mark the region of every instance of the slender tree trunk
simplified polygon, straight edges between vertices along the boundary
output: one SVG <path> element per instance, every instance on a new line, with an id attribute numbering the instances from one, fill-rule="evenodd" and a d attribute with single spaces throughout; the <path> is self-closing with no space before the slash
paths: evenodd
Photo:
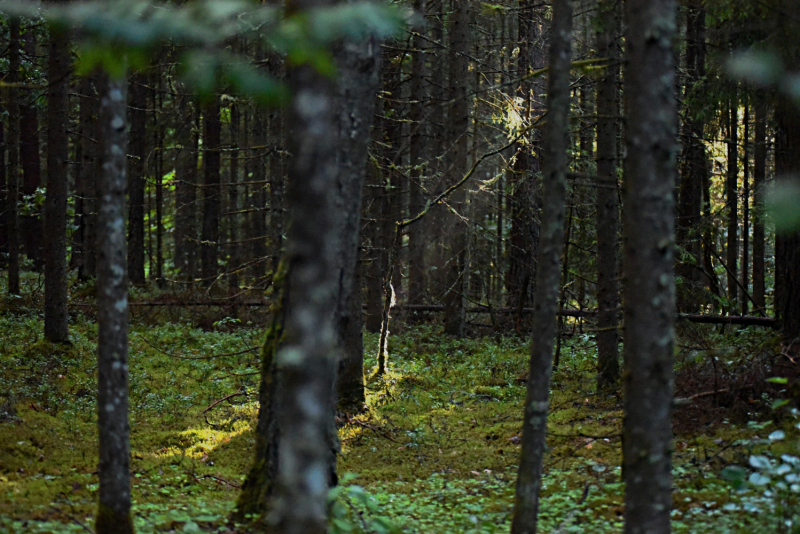
<path id="1" fill-rule="evenodd" d="M 567 157 L 569 142 L 570 72 L 571 54 L 572 0 L 556 0 L 553 4 L 552 25 L 549 56 L 548 119 L 545 136 L 543 186 L 542 237 L 537 257 L 538 266 L 534 304 L 532 344 L 522 434 L 522 449 L 516 489 L 514 514 L 511 529 L 512 534 L 534 534 L 537 530 L 537 525 L 549 402 L 549 394 L 556 330 L 561 256 L 564 247 Z"/>
<path id="2" fill-rule="evenodd" d="M 135 74 L 130 77 L 128 90 L 130 97 L 129 103 L 130 137 L 128 167 L 128 193 L 129 197 L 128 228 L 128 274 L 130 282 L 136 285 L 145 285 L 145 185 L 146 181 L 145 172 L 146 147 L 147 91 L 145 85 L 145 77 L 141 74 Z"/>
<path id="3" fill-rule="evenodd" d="M 687 45 L 686 59 L 687 83 L 684 98 L 690 104 L 687 110 L 684 128 L 686 140 L 683 149 L 677 220 L 677 243 L 684 251 L 677 264 L 677 274 L 682 278 L 682 283 L 678 290 L 678 309 L 685 312 L 697 312 L 702 301 L 702 295 L 698 287 L 701 258 L 700 233 L 701 227 L 702 187 L 703 176 L 707 164 L 703 140 L 705 125 L 698 102 L 705 87 L 705 9 L 699 0 L 691 0 L 687 17 Z"/>
<path id="4" fill-rule="evenodd" d="M 747 315 L 749 306 L 749 301 L 747 293 L 749 286 L 749 265 L 750 211 L 749 155 L 748 149 L 749 137 L 750 108 L 749 104 L 745 104 L 743 120 L 744 126 L 742 148 L 743 146 L 743 215 L 742 238 L 742 252 L 740 273 L 741 277 L 741 286 L 739 289 L 739 299 L 742 315 Z"/>
<path id="5" fill-rule="evenodd" d="M 79 268 L 79 278 L 86 280 L 96 276 L 96 226 L 97 172 L 98 165 L 97 126 L 99 103 L 95 84 L 98 74 L 94 73 L 85 77 L 81 83 L 80 123 L 81 139 L 81 158 L 79 162 L 81 207 L 81 260 Z"/>
<path id="6" fill-rule="evenodd" d="M 196 226 L 197 200 L 196 183 L 197 179 L 198 147 L 197 131 L 195 127 L 195 109 L 190 95 L 185 94 L 186 87 L 181 84 L 175 86 L 180 94 L 179 99 L 179 123 L 175 127 L 175 185 L 174 262 L 183 280 L 193 280 L 196 274 L 193 260 L 196 256 L 197 237 Z"/>
<path id="7" fill-rule="evenodd" d="M 739 143 L 738 138 L 738 113 L 739 99 L 737 94 L 730 98 L 730 106 L 728 112 L 728 164 L 725 190 L 728 210 L 727 229 L 726 261 L 728 270 L 727 287 L 728 298 L 733 305 L 732 309 L 736 309 L 735 305 L 738 293 L 737 279 L 739 250 L 738 243 L 738 177 L 739 173 L 738 148 Z"/>
<path id="8" fill-rule="evenodd" d="M 13 295 L 20 295 L 20 276 L 19 253 L 20 231 L 18 213 L 19 191 L 20 118 L 19 89 L 13 85 L 19 82 L 21 65 L 19 49 L 20 45 L 20 20 L 12 17 L 9 21 L 9 71 L 6 79 L 8 84 L 8 116 L 9 132 L 6 144 L 8 155 L 8 165 L 5 170 L 6 174 L 6 218 L 8 241 L 8 294 Z"/>
<path id="9" fill-rule="evenodd" d="M 23 175 L 22 196 L 33 197 L 42 185 L 41 178 L 41 166 L 38 109 L 36 105 L 36 94 L 32 88 L 20 91 L 20 159 Z M 44 225 L 43 212 L 37 207 L 33 214 L 19 217 L 20 229 L 23 240 L 26 255 L 33 263 L 36 270 L 41 270 L 44 260 Z M 32 25 L 24 35 L 24 52 L 30 58 L 34 58 L 36 54 L 36 33 Z"/>
<path id="10" fill-rule="evenodd" d="M 251 252 L 254 263 L 251 271 L 255 283 L 263 283 L 269 258 L 275 265 L 275 256 L 271 256 L 266 246 L 267 234 L 266 225 L 267 203 L 267 191 L 266 186 L 268 161 L 265 155 L 268 151 L 274 151 L 278 149 L 277 140 L 270 135 L 270 116 L 260 108 L 255 108 L 253 115 L 253 124 L 252 129 L 253 143 L 256 147 L 252 164 L 252 174 L 251 179 L 254 183 L 250 202 L 251 216 L 251 228 L 249 237 L 252 241 Z M 270 186 L 277 185 L 282 190 L 282 176 L 274 176 L 270 173 Z M 277 220 L 274 213 L 270 213 L 271 217 Z M 272 254 L 278 254 L 273 249 Z"/>
<path id="11" fill-rule="evenodd" d="M 423 193 L 429 155 L 428 148 L 430 140 L 428 132 L 428 121 L 426 117 L 427 90 L 426 39 L 415 35 L 412 46 L 417 52 L 413 54 L 410 79 L 411 87 L 410 91 L 411 107 L 409 118 L 411 122 L 410 143 L 410 155 L 411 173 L 409 183 L 409 212 L 412 217 L 421 212 L 425 207 L 425 199 Z M 417 223 L 409 228 L 409 259 L 408 304 L 422 304 L 424 300 L 425 286 L 425 225 Z M 414 8 L 417 12 L 426 13 L 427 0 L 415 0 Z"/>
<path id="12" fill-rule="evenodd" d="M 270 205 L 271 253 L 272 257 L 271 266 L 273 272 L 277 272 L 278 266 L 283 253 L 284 237 L 284 216 L 285 203 L 284 199 L 285 183 L 285 166 L 284 147 L 285 143 L 284 122 L 284 116 L 285 110 L 276 108 L 270 113 L 268 129 L 269 144 L 271 152 L 269 159 Z M 269 54 L 270 70 L 275 77 L 284 77 L 286 68 L 284 58 L 275 52 Z"/>
<path id="13" fill-rule="evenodd" d="M 239 249 L 239 215 L 232 215 L 239 211 L 239 155 L 240 141 L 239 137 L 241 117 L 239 107 L 236 103 L 231 103 L 230 108 L 230 128 L 231 148 L 230 177 L 228 189 L 228 213 L 232 214 L 229 218 L 230 222 L 229 235 L 230 240 L 228 270 L 230 271 L 229 278 L 229 288 L 232 294 L 236 294 L 240 284 L 238 269 L 241 263 Z"/>
<path id="14" fill-rule="evenodd" d="M 470 119 L 470 100 L 468 96 L 469 76 L 469 57 L 471 49 L 471 1 L 462 1 L 454 4 L 454 11 L 451 15 L 450 70 L 450 105 L 449 116 L 450 137 L 452 144 L 448 161 L 448 173 L 451 183 L 457 183 L 469 168 L 468 153 L 468 142 Z M 451 196 L 448 202 L 451 207 L 458 215 L 448 214 L 444 235 L 446 239 L 449 259 L 446 269 L 446 291 L 444 296 L 445 316 L 445 334 L 461 337 L 465 334 L 466 322 L 465 294 L 468 265 L 468 233 L 465 210 L 467 206 L 465 190 L 461 189 Z"/>
<path id="15" fill-rule="evenodd" d="M 597 33 L 597 50 L 600 57 L 608 58 L 609 64 L 597 85 L 597 152 L 596 156 L 597 176 L 596 206 L 598 331 L 596 335 L 598 355 L 598 367 L 597 384 L 598 390 L 613 388 L 619 380 L 619 314 L 618 261 L 619 248 L 617 236 L 619 228 L 618 184 L 617 171 L 618 166 L 617 147 L 618 126 L 616 117 L 619 113 L 619 11 L 616 0 L 603 0 L 600 5 L 600 27 Z"/>
<path id="16" fill-rule="evenodd" d="M 163 212 L 164 200 L 163 180 L 164 170 L 163 162 L 164 156 L 165 134 L 164 127 L 160 116 L 162 105 L 162 85 L 165 75 L 161 68 L 157 68 L 152 78 L 153 90 L 153 123 L 155 143 L 154 144 L 155 194 L 156 222 L 156 246 L 155 277 L 158 287 L 163 288 L 165 284 L 163 271 L 164 267 L 164 216 Z"/>
<path id="17" fill-rule="evenodd" d="M 131 512 L 129 424 L 128 419 L 128 309 L 124 220 L 126 181 L 126 83 L 125 79 L 109 80 L 103 74 L 105 89 L 102 94 L 98 129 L 101 133 L 103 170 L 99 185 L 98 242 L 98 322 L 99 326 L 98 361 L 99 495 L 99 506 L 95 529 L 98 534 L 125 534 L 134 532 Z"/>
<path id="18" fill-rule="evenodd" d="M 623 460 L 626 485 L 625 500 L 625 534 L 657 534 L 670 532 L 671 490 L 671 409 L 674 389 L 673 366 L 675 303 L 674 260 L 675 221 L 673 196 L 676 179 L 677 134 L 678 122 L 675 89 L 675 70 L 672 43 L 676 28 L 677 7 L 674 0 L 629 0 L 625 3 L 628 56 L 625 91 L 627 124 L 626 133 L 627 155 L 624 214 L 625 258 L 624 281 L 625 339 L 625 418 L 623 428 Z"/>
<path id="19" fill-rule="evenodd" d="M 219 97 L 214 96 L 212 101 L 208 103 L 204 111 L 203 150 L 204 181 L 203 194 L 203 220 L 201 240 L 201 274 L 204 285 L 211 285 L 218 273 L 218 252 L 220 237 L 220 212 L 221 178 L 220 156 L 221 140 L 220 103 Z"/>
<path id="20" fill-rule="evenodd" d="M 71 68 L 70 61 L 69 34 L 64 30 L 51 26 L 49 48 L 48 81 L 47 186 L 45 202 L 45 338 L 54 343 L 69 343 L 67 300 L 67 212 L 69 147 L 68 142 L 69 116 L 69 80 Z"/>
<path id="21" fill-rule="evenodd" d="M 764 311 L 766 307 L 765 290 L 765 189 L 767 156 L 766 143 L 767 103 L 765 95 L 760 92 L 755 96 L 754 160 L 753 183 L 754 200 L 753 227 L 753 298 L 758 310 Z"/>

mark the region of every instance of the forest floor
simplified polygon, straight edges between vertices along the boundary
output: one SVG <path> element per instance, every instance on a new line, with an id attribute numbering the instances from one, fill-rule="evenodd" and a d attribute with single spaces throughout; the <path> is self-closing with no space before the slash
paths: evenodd
<path id="1" fill-rule="evenodd" d="M 388 375 L 368 380 L 368 411 L 355 416 L 341 416 L 340 488 L 336 490 L 332 532 L 507 533 L 513 500 L 529 343 L 509 334 L 457 340 L 441 336 L 433 326 L 422 325 L 391 337 Z M 258 352 L 243 352 L 258 346 L 262 330 L 230 318 L 207 322 L 205 330 L 157 313 L 135 319 L 131 331 L 130 405 L 134 510 L 138 532 L 230 532 L 224 524 L 251 461 L 257 408 Z M 676 394 L 684 398 L 675 409 L 674 496 L 673 526 L 674 532 L 800 532 L 800 485 L 800 443 L 797 412 L 775 400 L 782 385 L 766 382 L 779 368 L 780 346 L 771 331 L 754 329 L 720 331 L 710 326 L 682 331 Z M 5 309 L 0 320 L 0 532 L 91 532 L 97 496 L 95 391 L 96 377 L 96 326 L 91 315 L 74 315 L 71 327 L 72 347 L 58 347 L 41 340 L 42 322 L 39 314 Z M 554 375 L 540 532 L 621 532 L 624 486 L 620 481 L 620 437 L 623 412 L 619 396 L 594 394 L 595 347 L 590 333 L 567 336 Z M 366 335 L 367 354 L 375 355 L 376 338 Z"/>

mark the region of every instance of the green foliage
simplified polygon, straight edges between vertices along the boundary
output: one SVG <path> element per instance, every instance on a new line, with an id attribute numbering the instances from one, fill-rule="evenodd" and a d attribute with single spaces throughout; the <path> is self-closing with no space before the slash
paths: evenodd
<path id="1" fill-rule="evenodd" d="M 205 97 L 220 87 L 231 86 L 239 93 L 251 96 L 262 104 L 283 104 L 287 97 L 286 87 L 252 65 L 248 60 L 233 55 L 225 50 L 233 39 L 260 41 L 287 55 L 290 63 L 297 65 L 308 64 L 330 76 L 335 72 L 329 48 L 338 40 L 371 34 L 381 39 L 395 34 L 404 24 L 406 14 L 395 6 L 367 1 L 317 9 L 284 17 L 276 7 L 235 0 L 203 0 L 179 5 L 146 1 L 99 1 L 41 5 L 23 1 L 3 0 L 0 4 L 0 12 L 33 18 L 43 17 L 53 25 L 78 29 L 82 38 L 78 56 L 77 73 L 85 74 L 97 68 L 106 69 L 112 77 L 122 77 L 128 68 L 139 69 L 146 67 L 150 56 L 159 44 L 167 40 L 186 49 L 180 61 L 185 81 Z"/>

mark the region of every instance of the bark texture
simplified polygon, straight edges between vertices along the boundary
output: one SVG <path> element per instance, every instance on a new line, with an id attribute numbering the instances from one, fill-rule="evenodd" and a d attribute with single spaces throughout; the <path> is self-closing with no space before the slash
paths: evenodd
<path id="1" fill-rule="evenodd" d="M 626 484 L 625 503 L 625 534 L 657 534 L 670 532 L 671 490 L 671 409 L 674 385 L 673 362 L 675 308 L 674 255 L 674 189 L 676 180 L 677 128 L 678 122 L 675 89 L 675 69 L 672 43 L 676 28 L 677 6 L 673 0 L 629 0 L 625 5 L 627 36 L 628 67 L 626 71 L 627 159 L 625 183 L 624 246 L 625 384 L 625 414 L 623 444 L 623 467 Z"/>
<path id="2" fill-rule="evenodd" d="M 468 150 L 468 141 L 470 121 L 470 100 L 468 96 L 469 78 L 469 55 L 471 51 L 470 2 L 463 1 L 453 4 L 454 11 L 451 15 L 450 70 L 450 98 L 449 121 L 451 145 L 447 159 L 450 183 L 457 183 L 469 169 Z M 448 198 L 448 204 L 455 213 L 448 213 L 444 233 L 447 246 L 448 262 L 446 267 L 444 304 L 445 308 L 445 333 L 459 337 L 464 335 L 466 326 L 465 297 L 468 262 L 468 235 L 465 210 L 467 206 L 465 189 L 461 188 Z"/>
<path id="3" fill-rule="evenodd" d="M 531 534 L 536 533 L 546 435 L 550 383 L 556 334 L 561 257 L 564 246 L 567 160 L 567 152 L 569 145 L 570 68 L 571 58 L 572 7 L 571 0 L 556 0 L 553 5 L 549 58 L 548 107 L 548 120 L 545 133 L 543 187 L 542 233 L 540 242 L 533 316 L 533 328 L 529 375 L 524 410 L 521 457 L 516 487 L 514 514 L 511 529 L 512 534 Z"/>
<path id="4" fill-rule="evenodd" d="M 126 82 L 122 80 L 109 80 L 103 75 L 107 87 L 102 94 L 99 123 L 103 147 L 102 152 L 103 166 L 99 186 L 100 199 L 98 217 L 98 288 L 97 295 L 99 336 L 98 347 L 98 394 L 99 464 L 99 507 L 96 522 L 96 533 L 101 534 L 125 534 L 134 532 L 131 514 L 129 423 L 128 418 L 128 365 L 127 361 L 128 317 L 125 222 L 126 160 L 127 127 L 126 118 Z"/>
<path id="5" fill-rule="evenodd" d="M 728 298 L 732 304 L 732 309 L 736 310 L 736 305 L 739 289 L 737 281 L 739 251 L 738 230 L 739 219 L 738 214 L 739 199 L 738 194 L 738 184 L 739 166 L 738 155 L 739 151 L 738 128 L 739 124 L 738 113 L 739 99 L 737 94 L 731 97 L 728 112 L 728 141 L 727 172 L 725 186 L 725 193 L 727 205 L 727 242 L 726 246 L 727 280 L 727 290 Z"/>
<path id="6" fill-rule="evenodd" d="M 8 156 L 6 172 L 6 196 L 5 201 L 7 207 L 5 221 L 7 226 L 8 262 L 8 293 L 12 295 L 20 295 L 20 276 L 19 253 L 20 233 L 18 215 L 19 183 L 19 157 L 20 121 L 19 91 L 13 84 L 18 83 L 21 63 L 19 50 L 20 46 L 20 19 L 14 18 L 9 20 L 9 71 L 6 79 L 10 86 L 8 90 L 8 135 L 6 143 Z"/>
<path id="7" fill-rule="evenodd" d="M 337 145 L 336 162 L 338 173 L 335 196 L 336 231 L 341 241 L 335 266 L 339 287 L 335 315 L 340 355 L 337 390 L 339 408 L 347 412 L 362 411 L 365 400 L 363 376 L 362 302 L 360 278 L 357 265 L 360 236 L 362 193 L 366 162 L 377 91 L 379 86 L 380 46 L 371 36 L 357 42 L 345 42 L 334 53 L 339 73 L 336 106 Z"/>
<path id="8" fill-rule="evenodd" d="M 201 273 L 204 285 L 211 285 L 218 273 L 218 251 L 220 236 L 221 158 L 220 150 L 221 146 L 220 100 L 216 95 L 205 107 L 203 121 L 203 164 L 205 172 L 203 190 L 203 217 L 201 241 Z"/>
<path id="9" fill-rule="evenodd" d="M 767 102 L 764 94 L 759 92 L 756 96 L 755 107 L 753 190 L 754 195 L 753 226 L 753 264 L 752 268 L 753 290 L 752 296 L 756 307 L 756 311 L 764 311 L 766 307 L 765 292 L 765 202 L 766 193 L 765 189 L 767 157 L 766 142 Z"/>
<path id="10" fill-rule="evenodd" d="M 129 197 L 128 226 L 128 274 L 130 282 L 137 285 L 143 285 L 145 281 L 145 225 L 144 221 L 145 209 L 145 179 L 147 99 L 147 93 L 145 85 L 145 78 L 140 74 L 134 74 L 129 81 L 129 103 L 130 137 L 128 167 L 128 193 Z"/>
<path id="11" fill-rule="evenodd" d="M 616 117 L 619 113 L 619 93 L 617 85 L 619 78 L 619 11 L 616 0 L 604 0 L 600 5 L 601 23 L 596 36 L 599 57 L 608 58 L 609 65 L 597 85 L 597 153 L 596 157 L 597 173 L 596 208 L 597 242 L 597 279 L 598 331 L 596 335 L 598 355 L 598 365 L 597 384 L 598 390 L 613 388 L 619 380 L 619 336 L 618 327 L 620 316 L 619 310 L 618 265 L 618 242 L 619 218 L 617 164 L 617 143 L 618 129 Z"/>
<path id="12" fill-rule="evenodd" d="M 68 148 L 70 55 L 69 38 L 66 30 L 52 27 L 50 32 L 48 72 L 47 149 L 47 187 L 45 201 L 45 316 L 44 332 L 47 340 L 56 343 L 67 343 L 69 339 L 67 299 L 67 209 L 69 152 Z"/>

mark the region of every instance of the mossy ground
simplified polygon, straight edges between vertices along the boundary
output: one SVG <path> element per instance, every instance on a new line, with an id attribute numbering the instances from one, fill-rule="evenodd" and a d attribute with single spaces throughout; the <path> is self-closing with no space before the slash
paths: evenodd
<path id="1" fill-rule="evenodd" d="M 507 532 L 513 497 L 528 343 L 510 335 L 454 340 L 438 334 L 435 327 L 423 325 L 391 338 L 389 374 L 368 383 L 368 411 L 344 418 L 339 472 L 359 474 L 353 482 L 366 489 L 370 499 L 355 485 L 340 491 L 334 532 L 386 531 L 390 522 L 404 532 L 436 533 Z M 204 331 L 180 322 L 135 320 L 132 327 L 130 353 L 133 496 L 136 527 L 139 532 L 225 531 L 224 519 L 232 507 L 252 457 L 259 366 L 256 352 L 214 358 L 260 345 L 262 328 L 230 328 L 230 319 Z M 96 506 L 95 327 L 90 317 L 73 316 L 70 347 L 53 346 L 41 340 L 42 324 L 38 314 L 18 311 L 0 315 L 0 524 L 0 532 L 79 532 L 92 527 Z M 623 414 L 619 396 L 594 394 L 594 346 L 590 335 L 574 335 L 565 341 L 560 368 L 554 373 L 541 532 L 620 532 L 624 489 L 620 481 L 620 435 Z M 729 464 L 747 465 L 749 454 L 771 450 L 773 454 L 800 454 L 795 421 L 784 407 L 773 413 L 763 408 L 772 398 L 754 399 L 753 422 L 724 421 L 685 431 L 679 426 L 675 441 L 675 532 L 794 532 L 785 522 L 800 512 L 781 509 L 795 501 L 761 491 L 737 492 L 719 474 Z M 762 346 L 770 334 L 747 330 L 735 342 L 708 329 L 706 337 L 718 345 Z M 787 438 L 771 444 L 766 436 L 780 428 Z M 367 354 L 374 354 L 377 338 L 367 335 Z M 241 393 L 205 412 L 214 402 L 234 393 Z M 697 365 L 691 358 L 683 366 Z"/>

